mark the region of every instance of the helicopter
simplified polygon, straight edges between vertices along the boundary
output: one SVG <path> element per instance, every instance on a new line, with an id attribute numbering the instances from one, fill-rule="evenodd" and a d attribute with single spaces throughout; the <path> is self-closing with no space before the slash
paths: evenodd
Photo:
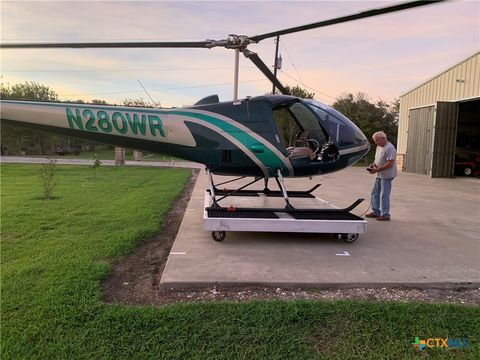
<path id="1" fill-rule="evenodd" d="M 306 100 L 286 95 L 268 95 L 220 103 L 217 95 L 202 99 L 192 107 L 173 109 L 135 108 L 111 106 L 2 100 L 2 122 L 123 147 L 138 149 L 155 153 L 168 153 L 191 161 L 203 163 L 213 174 L 277 177 L 279 170 L 284 177 L 299 176 L 311 176 L 339 170 L 356 162 L 368 152 L 370 145 L 363 133 L 347 118 L 332 108 L 314 100 Z M 281 120 L 288 126 L 289 134 L 281 134 Z M 292 147 L 285 143 L 286 135 L 291 138 Z"/>
<path id="2" fill-rule="evenodd" d="M 113 145 L 157 153 L 164 153 L 204 164 L 210 175 L 232 175 L 265 180 L 264 192 L 268 192 L 268 178 L 275 178 L 287 203 L 287 207 L 292 208 L 283 181 L 283 177 L 308 177 L 338 171 L 352 165 L 366 155 L 370 148 L 369 141 L 362 132 L 350 119 L 331 107 L 316 100 L 303 99 L 289 95 L 287 90 L 257 54 L 249 50 L 248 46 L 268 38 L 277 37 L 277 47 L 279 36 L 409 9 L 441 1 L 414 1 L 254 36 L 230 34 L 226 39 L 191 42 L 121 42 L 0 44 L 1 49 L 50 48 L 205 48 L 222 47 L 235 50 L 236 58 L 236 87 L 238 87 L 238 56 L 240 51 L 264 74 L 283 95 L 276 94 L 236 99 L 236 90 L 232 101 L 220 102 L 217 95 L 209 96 L 188 107 L 167 109 L 80 104 L 1 100 L 1 121 L 10 124 Z M 211 176 L 211 192 L 218 192 L 214 185 Z"/>

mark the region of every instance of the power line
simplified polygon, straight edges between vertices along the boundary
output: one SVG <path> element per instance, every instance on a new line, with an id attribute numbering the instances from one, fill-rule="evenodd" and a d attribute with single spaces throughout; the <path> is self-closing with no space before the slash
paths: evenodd
<path id="1" fill-rule="evenodd" d="M 230 70 L 233 68 L 231 67 L 207 67 L 185 68 L 175 68 L 177 67 L 169 68 L 149 68 L 151 69 L 140 68 L 122 69 L 104 68 L 96 70 L 57 70 L 59 69 L 51 70 L 33 70 L 11 69 L 2 69 L 2 72 L 16 72 L 39 73 L 84 73 L 107 72 L 155 72 L 172 71 L 176 71 L 213 70 Z M 252 69 L 256 67 L 250 66 L 245 66 L 240 69 Z"/>
<path id="2" fill-rule="evenodd" d="M 197 85 L 182 87 L 169 88 L 155 89 L 152 91 L 159 91 L 174 90 L 181 89 L 196 88 L 207 87 L 216 86 L 220 86 L 233 85 L 233 83 L 231 82 L 228 82 L 224 83 L 211 84 L 201 85 Z M 241 83 L 249 83 L 253 82 L 266 81 L 266 79 L 261 78 L 263 79 L 258 79 L 250 80 L 238 81 Z"/>
<path id="3" fill-rule="evenodd" d="M 91 93 L 73 94 L 60 94 L 60 96 L 65 97 L 73 97 L 79 96 L 98 95 L 116 94 L 127 93 L 134 93 L 143 92 L 143 90 L 118 90 L 120 91 L 102 92 Z M 215 86 L 219 86 L 232 85 L 229 81 L 228 83 L 219 83 L 213 84 L 199 85 L 180 87 L 171 88 L 153 89 L 150 91 L 161 91 L 174 90 L 194 88 L 198 88 Z M 242 83 L 265 81 L 265 79 L 256 79 L 254 80 L 239 81 Z"/>
<path id="4" fill-rule="evenodd" d="M 291 63 L 297 74 L 300 81 L 303 85 L 305 85 L 302 78 L 301 77 L 288 51 L 286 47 L 284 42 L 282 41 L 280 41 L 289 58 Z"/>
<path id="5" fill-rule="evenodd" d="M 336 98 L 332 96 L 325 93 L 319 91 L 309 86 L 304 83 L 303 83 L 298 79 L 297 79 L 283 71 L 284 70 L 280 70 L 282 73 L 283 74 L 299 83 L 300 83 L 307 88 L 316 92 L 317 93 L 321 94 L 332 99 L 336 100 Z"/>
<path id="6" fill-rule="evenodd" d="M 316 92 L 333 99 L 336 100 L 336 98 L 324 93 L 310 87 L 311 86 L 306 85 L 299 73 L 294 63 L 292 58 L 289 53 L 283 40 L 281 43 L 293 67 L 296 72 L 298 79 L 296 79 L 293 77 L 289 75 L 280 69 L 281 72 L 285 75 L 296 81 L 306 87 Z"/>

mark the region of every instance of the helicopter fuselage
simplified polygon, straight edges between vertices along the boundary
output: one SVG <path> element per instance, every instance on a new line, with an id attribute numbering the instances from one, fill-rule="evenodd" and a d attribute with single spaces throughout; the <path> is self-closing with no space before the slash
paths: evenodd
<path id="1" fill-rule="evenodd" d="M 61 134 L 72 137 L 151 152 L 168 154 L 204 164 L 213 174 L 265 177 L 274 177 L 279 169 L 283 176 L 311 176 L 340 170 L 355 163 L 368 152 L 370 145 L 364 135 L 350 120 L 330 107 L 315 101 L 282 95 L 270 95 L 227 102 L 200 103 L 191 107 L 167 109 L 143 108 L 82 104 L 38 102 L 7 100 L 1 100 L 1 122 Z"/>

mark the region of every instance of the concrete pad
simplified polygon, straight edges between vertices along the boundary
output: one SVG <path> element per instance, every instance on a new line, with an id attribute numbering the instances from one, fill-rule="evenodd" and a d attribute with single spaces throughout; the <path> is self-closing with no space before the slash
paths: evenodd
<path id="1" fill-rule="evenodd" d="M 349 244 L 325 234 L 268 233 L 250 232 L 230 232 L 222 243 L 212 240 L 210 231 L 203 230 L 204 191 L 208 187 L 207 176 L 201 171 L 185 215 L 162 276 L 161 287 L 166 288 L 205 287 L 214 285 L 247 286 L 251 285 L 287 287 L 370 287 L 393 286 L 426 287 L 480 287 L 480 181 L 474 178 L 434 179 L 421 175 L 402 173 L 394 180 L 392 194 L 392 222 L 368 221 L 368 229 L 355 243 Z M 358 198 L 366 198 L 365 202 L 358 206 L 352 213 L 360 216 L 367 212 L 374 178 L 361 167 L 352 167 L 340 172 L 310 179 L 286 179 L 288 190 L 304 190 L 319 182 L 323 185 L 313 193 L 317 196 L 340 207 L 346 207 Z M 222 203 L 227 206 L 236 200 L 232 197 Z M 214 177 L 217 183 L 223 181 L 223 177 Z M 270 188 L 275 189 L 276 185 L 272 180 Z M 255 185 L 259 188 L 263 186 L 260 182 Z"/>

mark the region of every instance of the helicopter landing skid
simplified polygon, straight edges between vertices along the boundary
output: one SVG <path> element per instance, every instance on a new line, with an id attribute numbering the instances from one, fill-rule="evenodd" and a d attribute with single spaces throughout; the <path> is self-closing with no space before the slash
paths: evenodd
<path id="1" fill-rule="evenodd" d="M 286 202 L 286 208 L 291 209 L 295 209 L 290 203 L 289 198 L 315 198 L 315 196 L 311 193 L 316 190 L 322 184 L 317 184 L 308 190 L 304 191 L 287 191 L 285 186 L 283 180 L 280 170 L 278 170 L 275 179 L 280 190 L 275 191 L 268 188 L 268 179 L 260 177 L 256 177 L 254 180 L 243 186 L 237 189 L 217 188 L 220 186 L 246 178 L 246 176 L 240 177 L 217 184 L 214 183 L 212 174 L 206 169 L 209 176 L 210 186 L 209 192 L 211 196 L 213 206 L 219 206 L 218 202 L 230 196 L 251 196 L 256 197 L 260 196 L 273 197 L 283 197 Z M 265 186 L 263 190 L 245 189 L 249 186 L 257 182 L 263 178 L 265 182 Z"/>
<path id="2" fill-rule="evenodd" d="M 281 191 L 271 191 L 243 190 L 248 186 L 262 178 L 257 178 L 252 182 L 236 190 L 227 190 L 219 191 L 217 187 L 226 183 L 214 185 L 212 176 L 210 173 L 210 189 L 205 191 L 204 229 L 212 231 L 212 238 L 216 241 L 222 241 L 226 235 L 226 231 L 234 231 L 312 233 L 329 233 L 334 234 L 335 238 L 344 240 L 346 242 L 353 242 L 357 240 L 359 234 L 366 232 L 367 221 L 360 217 L 350 212 L 365 199 L 359 199 L 346 208 L 338 208 L 321 199 L 310 194 L 320 185 L 304 192 L 287 192 L 282 178 L 276 179 Z M 301 200 L 303 204 L 308 204 L 308 208 L 294 208 L 289 201 L 289 197 L 296 197 L 298 193 L 305 198 Z M 274 193 L 273 197 L 283 196 L 287 204 L 284 208 L 271 206 L 273 199 L 268 200 L 269 194 Z M 228 207 L 219 205 L 219 202 L 229 196 L 235 196 Z M 320 202 L 330 205 L 328 208 L 318 208 Z M 243 204 L 253 204 L 261 204 L 256 207 L 244 207 Z M 264 195 L 263 199 L 251 198 Z"/>
<path id="3" fill-rule="evenodd" d="M 275 197 L 283 197 L 283 193 L 280 191 L 271 190 L 267 188 L 262 190 L 242 190 L 220 189 L 216 187 L 215 189 L 215 193 L 220 196 L 251 196 L 256 197 L 260 196 Z M 317 184 L 309 190 L 303 191 L 287 191 L 289 198 L 296 198 L 294 197 L 303 198 L 312 198 L 316 197 L 311 193 L 318 188 L 322 184 Z"/>

